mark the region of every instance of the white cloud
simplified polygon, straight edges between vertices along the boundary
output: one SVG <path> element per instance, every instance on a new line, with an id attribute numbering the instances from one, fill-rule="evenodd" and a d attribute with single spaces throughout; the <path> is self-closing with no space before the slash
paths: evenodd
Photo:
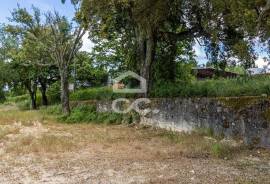
<path id="1" fill-rule="evenodd" d="M 81 49 L 79 50 L 82 51 L 91 52 L 94 46 L 94 44 L 88 37 L 89 33 L 88 35 L 88 31 L 83 37 L 82 39 L 83 43 L 83 45 Z"/>
<path id="2" fill-rule="evenodd" d="M 256 64 L 258 68 L 262 68 L 267 65 L 268 65 L 268 61 L 265 61 L 265 59 L 261 57 L 260 57 L 256 60 L 255 64 Z"/>

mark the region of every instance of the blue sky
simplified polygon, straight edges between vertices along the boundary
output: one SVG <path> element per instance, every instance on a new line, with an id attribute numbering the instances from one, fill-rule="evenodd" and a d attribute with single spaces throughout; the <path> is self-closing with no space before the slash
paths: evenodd
<path id="1" fill-rule="evenodd" d="M 39 8 L 41 11 L 45 13 L 49 11 L 53 11 L 55 10 L 61 14 L 71 19 L 75 16 L 74 15 L 75 11 L 73 6 L 70 2 L 70 0 L 67 0 L 65 4 L 61 4 L 61 0 L 2 0 L 1 4 L 0 5 L 0 22 L 3 23 L 8 23 L 8 19 L 7 18 L 11 16 L 11 13 L 13 9 L 17 7 L 18 3 L 21 7 L 26 8 L 31 11 L 31 6 L 34 5 L 34 6 Z M 80 50 L 86 51 L 90 51 L 93 46 L 93 43 L 88 39 L 88 35 L 85 35 L 83 38 L 84 43 L 82 49 Z"/>
<path id="2" fill-rule="evenodd" d="M 6 23 L 8 22 L 7 17 L 10 17 L 11 13 L 12 10 L 17 7 L 17 4 L 20 4 L 21 7 L 24 7 L 30 10 L 32 5 L 33 5 L 39 8 L 43 12 L 52 11 L 56 10 L 57 11 L 62 15 L 64 15 L 70 19 L 72 19 L 74 15 L 74 8 L 71 4 L 69 0 L 64 4 L 61 3 L 61 0 L 2 0 L 1 4 L 0 5 L 0 22 L 2 23 Z M 203 48 L 198 45 L 200 44 L 196 44 L 194 47 L 195 52 L 197 56 L 197 60 L 199 64 L 204 64 L 207 60 L 206 55 Z M 91 51 L 92 46 L 93 48 L 93 43 L 88 39 L 88 35 L 84 35 L 83 40 L 84 44 L 81 50 L 86 51 Z M 264 63 L 263 58 L 264 57 L 266 56 L 265 52 L 261 52 L 259 57 L 256 63 L 259 67 L 263 67 Z M 256 50 L 260 52 L 259 46 Z"/>
<path id="3" fill-rule="evenodd" d="M 13 9 L 17 7 L 17 4 L 20 4 L 21 7 L 25 7 L 29 9 L 30 9 L 32 5 L 33 5 L 41 9 L 43 11 L 41 12 L 53 11 L 55 10 L 59 12 L 59 13 L 68 17 L 73 17 L 74 13 L 74 9 L 68 0 L 65 4 L 61 4 L 61 0 L 2 0 L 1 4 L 0 5 L 0 22 L 3 23 L 7 22 L 7 17 L 10 17 L 10 13 Z"/>

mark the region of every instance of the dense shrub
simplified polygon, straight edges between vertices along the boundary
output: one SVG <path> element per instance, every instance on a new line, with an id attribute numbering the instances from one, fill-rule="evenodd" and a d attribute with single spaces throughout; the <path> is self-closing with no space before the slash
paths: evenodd
<path id="1" fill-rule="evenodd" d="M 24 101 L 29 99 L 29 95 L 27 94 L 24 95 L 11 97 L 7 97 L 7 100 L 8 102 L 12 102 L 16 103 Z"/>
<path id="2" fill-rule="evenodd" d="M 113 95 L 113 91 L 111 89 L 107 88 L 92 88 L 88 89 L 85 89 L 79 90 L 71 94 L 70 98 L 75 101 L 78 100 L 82 101 L 85 100 L 90 100 L 97 99 L 95 100 L 106 99 L 111 99 Z"/>
<path id="3" fill-rule="evenodd" d="M 184 82 L 168 83 L 162 82 L 155 84 L 151 91 L 150 96 L 154 98 L 167 97 L 221 97 L 244 96 L 260 96 L 264 94 L 270 95 L 270 77 L 264 76 L 257 77 L 241 77 L 234 79 L 212 79 L 201 81 Z M 113 93 L 112 89 L 105 87 L 101 88 L 91 88 L 87 89 L 79 90 L 71 94 L 71 100 L 75 101 L 92 100 L 111 100 L 119 98 L 133 98 L 137 97 L 133 94 L 121 94 Z"/>
<path id="4" fill-rule="evenodd" d="M 25 95 L 13 97 L 8 97 L 5 102 L 6 103 L 15 103 L 17 107 L 21 110 L 30 110 L 31 108 L 31 100 L 29 95 L 27 94 L 25 94 Z M 42 98 L 40 93 L 37 93 L 36 96 L 36 103 L 38 107 L 42 105 Z"/>
<path id="5" fill-rule="evenodd" d="M 120 124 L 124 123 L 126 124 L 130 124 L 139 120 L 139 116 L 135 113 L 123 114 L 119 114 L 110 112 L 102 113 L 96 111 L 96 107 L 91 105 L 80 105 L 76 107 L 73 108 L 71 114 L 68 116 L 61 116 L 61 108 L 58 104 L 54 106 L 50 106 L 46 108 L 45 107 L 41 109 L 42 112 L 50 115 L 54 115 L 58 117 L 58 119 L 64 122 L 69 123 L 95 123 L 116 124 Z"/>
<path id="6" fill-rule="evenodd" d="M 59 82 L 55 82 L 55 83 L 51 85 L 48 89 L 47 94 L 49 102 L 51 105 L 59 103 L 61 100 L 61 95 L 60 84 Z"/>
<path id="7" fill-rule="evenodd" d="M 60 115 L 62 114 L 61 107 L 60 105 L 53 105 L 51 106 L 45 107 L 41 107 L 40 109 L 43 113 L 51 115 L 57 115 L 55 116 Z"/>
<path id="8" fill-rule="evenodd" d="M 29 99 L 21 101 L 20 101 L 16 103 L 16 107 L 17 106 L 19 110 L 24 110 L 22 111 L 26 110 L 30 110 L 30 105 L 31 103 Z"/>
<path id="9" fill-rule="evenodd" d="M 72 101 L 76 101 L 93 100 L 110 100 L 119 98 L 123 98 L 125 97 L 130 98 L 134 97 L 134 94 L 121 94 L 113 93 L 113 90 L 110 88 L 106 87 L 103 87 L 99 88 L 92 88 L 79 90 L 71 94 L 70 98 Z"/>
<path id="10" fill-rule="evenodd" d="M 25 94 L 25 95 L 18 96 L 14 96 L 13 98 L 13 96 L 7 97 L 6 101 L 4 102 L 7 103 L 15 103 L 17 107 L 21 110 L 30 110 L 30 104 L 31 104 L 29 95 Z"/>
<path id="11" fill-rule="evenodd" d="M 5 102 L 6 98 L 6 96 L 4 95 L 6 95 L 4 91 L 2 90 L 0 90 L 0 103 L 1 103 Z"/>
<path id="12" fill-rule="evenodd" d="M 218 143 L 216 143 L 212 145 L 211 150 L 212 155 L 218 158 L 224 158 L 230 156 L 231 148 L 227 145 L 222 144 Z"/>
<path id="13" fill-rule="evenodd" d="M 221 97 L 244 96 L 260 96 L 264 94 L 270 95 L 270 77 L 262 76 L 258 77 L 242 77 L 234 79 L 224 79 L 212 80 L 198 81 L 194 81 L 190 83 L 175 83 L 159 84 L 155 85 L 155 86 L 151 92 L 151 97 Z"/>
<path id="14" fill-rule="evenodd" d="M 186 82 L 170 83 L 158 83 L 151 89 L 150 97 L 154 98 L 169 97 L 222 97 L 245 96 L 260 96 L 264 94 L 270 96 L 270 77 L 266 76 L 259 76 L 257 77 L 241 77 L 234 79 L 223 79 Z M 74 101 L 101 100 L 113 100 L 119 98 L 136 98 L 136 94 L 121 94 L 113 93 L 112 89 L 107 87 L 100 88 L 91 88 L 87 89 L 79 90 L 71 94 L 71 100 Z M 30 107 L 30 103 L 29 94 L 15 97 L 8 97 L 6 102 L 17 103 L 21 109 L 26 109 Z M 48 90 L 48 97 L 51 104 L 56 104 L 60 102 L 60 88 L 59 84 L 55 83 Z M 37 92 L 37 105 L 40 106 L 41 104 L 41 94 Z"/>

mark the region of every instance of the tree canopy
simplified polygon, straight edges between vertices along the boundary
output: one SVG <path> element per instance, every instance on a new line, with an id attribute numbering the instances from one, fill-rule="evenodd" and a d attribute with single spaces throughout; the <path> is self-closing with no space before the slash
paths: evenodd
<path id="1" fill-rule="evenodd" d="M 207 55 L 208 65 L 223 71 L 234 66 L 242 67 L 246 69 L 255 66 L 255 62 L 258 57 L 257 51 L 258 43 L 264 44 L 269 48 L 270 24 L 270 0 L 192 0 L 188 1 L 184 0 L 70 0 L 75 9 L 75 13 L 72 21 L 56 12 L 43 13 L 37 8 L 33 6 L 31 11 L 19 6 L 12 12 L 8 25 L 1 25 L 0 36 L 1 47 L 0 51 L 1 67 L 2 72 L 0 87 L 7 85 L 11 88 L 22 87 L 27 90 L 32 100 L 32 107 L 36 108 L 36 94 L 40 91 L 42 95 L 43 105 L 49 104 L 46 94 L 48 88 L 55 85 L 55 82 L 60 81 L 61 97 L 63 112 L 69 114 L 70 110 L 69 103 L 69 84 L 74 82 L 75 88 L 81 88 L 106 85 L 108 78 L 116 77 L 119 73 L 129 70 L 138 73 L 147 80 L 149 94 L 156 85 L 163 83 L 188 82 L 192 81 L 191 71 L 193 67 L 197 65 L 196 56 L 193 48 L 195 44 L 199 45 L 204 48 Z M 79 51 L 83 43 L 82 38 L 86 33 L 94 44 L 93 49 L 88 53 Z M 17 73 L 11 77 L 10 73 Z"/>
<path id="2" fill-rule="evenodd" d="M 189 1 L 177 0 L 82 0 L 81 10 L 79 16 L 83 22 L 87 22 L 90 26 L 91 37 L 93 40 L 102 39 L 115 40 L 115 38 L 123 41 L 122 49 L 131 56 L 125 58 L 132 58 L 134 70 L 139 70 L 142 76 L 146 78 L 151 85 L 154 74 L 156 70 L 152 71 L 152 67 L 165 55 L 166 48 L 170 48 L 168 53 L 167 62 L 171 64 L 168 69 L 173 69 L 174 64 L 179 56 L 176 51 L 182 43 L 188 43 L 189 49 L 196 41 L 205 48 L 209 61 L 218 68 L 225 69 L 228 64 L 240 64 L 247 68 L 253 66 L 257 56 L 254 49 L 255 45 L 255 41 L 258 37 L 262 38 L 267 38 L 269 33 L 267 24 L 268 20 L 265 0 L 252 0 L 248 1 L 244 0 L 230 0 L 226 1 L 220 0 L 193 0 Z M 259 33 L 257 29 L 258 22 L 262 22 Z M 174 75 L 171 79 L 175 79 L 176 75 Z M 131 52 L 127 51 L 131 48 Z M 162 50 L 162 53 L 157 50 Z"/>

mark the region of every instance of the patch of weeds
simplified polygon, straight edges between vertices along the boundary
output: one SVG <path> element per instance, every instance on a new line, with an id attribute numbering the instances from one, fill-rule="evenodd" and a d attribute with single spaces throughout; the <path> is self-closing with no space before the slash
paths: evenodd
<path id="1" fill-rule="evenodd" d="M 213 129 L 209 128 L 198 128 L 196 131 L 199 135 L 211 137 L 214 137 L 214 133 Z"/>
<path id="2" fill-rule="evenodd" d="M 119 124 L 130 124 L 134 122 L 138 122 L 139 117 L 140 116 L 135 113 L 134 112 L 126 114 L 121 114 L 110 112 L 99 112 L 96 110 L 96 106 L 92 105 L 80 105 L 73 108 L 70 115 L 66 116 L 62 115 L 60 106 L 54 106 L 46 109 L 41 112 L 43 112 L 50 115 L 56 115 L 57 119 L 60 121 L 68 123 L 102 123 L 114 125 Z"/>
<path id="3" fill-rule="evenodd" d="M 77 90 L 76 92 L 72 93 L 71 92 L 70 99 L 72 101 L 80 101 L 97 100 L 111 100 L 121 98 L 134 98 L 134 94 L 121 94 L 113 93 L 113 92 L 112 88 L 106 87 L 101 87 L 99 88 L 93 88 Z"/>
<path id="4" fill-rule="evenodd" d="M 30 100 L 27 99 L 27 100 L 17 102 L 16 105 L 18 108 L 18 109 L 23 111 L 30 110 L 30 102 L 31 104 Z"/>
<path id="5" fill-rule="evenodd" d="M 228 157 L 227 158 L 231 156 L 231 148 L 227 145 L 222 144 L 220 143 L 216 143 L 212 145 L 211 148 L 211 154 L 216 157 L 219 158 L 224 158 Z"/>
<path id="6" fill-rule="evenodd" d="M 240 146 L 238 147 L 224 143 L 220 140 L 212 136 L 214 132 L 210 130 L 212 129 L 198 129 L 200 130 L 189 133 L 182 133 L 170 131 L 162 130 L 157 135 L 164 138 L 169 141 L 169 143 L 174 145 L 178 147 L 183 153 L 185 155 L 188 157 L 195 158 L 203 158 L 212 157 L 225 159 L 230 159 L 244 148 Z"/>
<path id="7" fill-rule="evenodd" d="M 60 115 L 62 114 L 61 107 L 60 105 L 52 105 L 54 106 L 42 107 L 41 106 L 40 111 L 43 113 L 50 115 Z"/>
<path id="8" fill-rule="evenodd" d="M 27 95 L 16 96 L 12 97 L 7 97 L 6 101 L 9 102 L 17 103 L 18 102 L 24 101 L 29 99 L 29 95 L 25 94 Z"/>
<path id="9" fill-rule="evenodd" d="M 165 137 L 167 139 L 172 143 L 180 143 L 182 140 L 183 134 L 178 133 L 178 132 L 173 131 L 169 131 L 165 130 L 161 132 L 160 135 L 161 137 Z"/>
<path id="10" fill-rule="evenodd" d="M 216 98 L 225 106 L 231 108 L 235 110 L 240 110 L 244 108 L 255 104 L 259 102 L 264 98 L 260 97 L 241 97 L 239 98 Z"/>

